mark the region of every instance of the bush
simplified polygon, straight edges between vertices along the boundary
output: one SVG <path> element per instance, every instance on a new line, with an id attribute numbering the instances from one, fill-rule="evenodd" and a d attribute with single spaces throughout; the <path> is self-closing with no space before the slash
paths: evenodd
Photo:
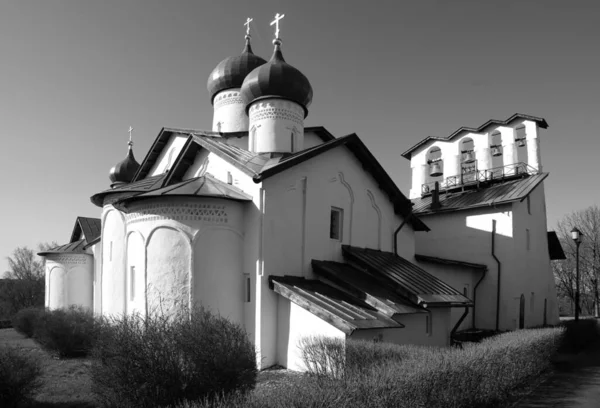
<path id="1" fill-rule="evenodd" d="M 15 407 L 21 402 L 31 397 L 32 395 L 41 385 L 40 377 L 42 372 L 40 363 L 32 358 L 25 355 L 16 349 L 5 346 L 0 346 L 0 406 L 4 408 L 10 408 Z"/>
<path id="2" fill-rule="evenodd" d="M 255 351 L 245 332 L 238 326 L 203 309 L 194 309 L 191 314 L 183 312 L 174 317 L 156 316 L 144 318 L 137 315 L 114 318 L 103 323 L 94 346 L 91 375 L 93 391 L 101 402 L 108 406 L 141 407 L 167 406 L 171 404 L 204 399 L 208 401 L 220 395 L 224 397 L 235 392 L 244 393 L 254 388 L 257 374 Z"/>
<path id="3" fill-rule="evenodd" d="M 87 356 L 91 351 L 93 341 L 95 337 L 95 320 L 93 314 L 84 308 L 73 306 L 66 310 L 62 309 L 48 310 L 39 316 L 34 330 L 33 337 L 46 351 L 57 354 L 60 358 L 82 357 Z"/>
<path id="4" fill-rule="evenodd" d="M 24 335 L 29 338 L 33 337 L 35 327 L 37 323 L 38 318 L 44 313 L 44 309 L 33 307 L 20 310 L 13 318 L 12 321 L 12 325 L 16 331 Z"/>
<path id="5" fill-rule="evenodd" d="M 590 318 L 588 319 L 582 319 L 577 322 L 573 320 L 563 322 L 559 325 L 565 328 L 565 335 L 562 343 L 559 349 L 559 353 L 576 353 L 584 350 L 592 345 L 600 343 L 600 322 L 594 318 Z"/>

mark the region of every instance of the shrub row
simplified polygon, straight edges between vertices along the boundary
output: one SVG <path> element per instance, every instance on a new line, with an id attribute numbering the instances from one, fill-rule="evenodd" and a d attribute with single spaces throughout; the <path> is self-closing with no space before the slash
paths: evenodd
<path id="1" fill-rule="evenodd" d="M 19 403 L 31 397 L 34 392 L 41 386 L 40 378 L 42 370 L 39 362 L 17 349 L 8 346 L 0 345 L 0 407 L 7 408 L 17 407 Z"/>

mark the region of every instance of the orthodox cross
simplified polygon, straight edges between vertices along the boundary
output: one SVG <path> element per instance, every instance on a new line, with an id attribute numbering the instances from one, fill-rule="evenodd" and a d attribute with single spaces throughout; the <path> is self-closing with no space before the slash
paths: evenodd
<path id="1" fill-rule="evenodd" d="M 129 129 L 129 141 L 128 143 L 130 146 L 133 145 L 132 138 L 132 132 L 134 129 L 134 128 L 130 126 Z"/>
<path id="2" fill-rule="evenodd" d="M 250 22 L 254 21 L 253 20 L 252 18 L 247 18 L 246 23 L 243 24 L 246 26 L 246 35 L 249 35 L 250 33 Z"/>
<path id="3" fill-rule="evenodd" d="M 280 20 L 285 16 L 284 14 L 280 15 L 281 14 L 277 13 L 274 21 L 270 23 L 270 25 L 274 25 L 275 23 L 276 29 L 275 34 L 275 38 L 279 38 L 279 20 Z"/>

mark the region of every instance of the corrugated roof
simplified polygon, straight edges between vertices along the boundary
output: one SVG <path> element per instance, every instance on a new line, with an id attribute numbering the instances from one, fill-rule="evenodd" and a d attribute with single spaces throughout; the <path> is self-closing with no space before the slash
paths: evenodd
<path id="1" fill-rule="evenodd" d="M 166 176 L 166 174 L 161 174 L 149 177 L 144 179 L 120 186 L 103 191 L 92 196 L 90 199 L 94 204 L 100 207 L 104 206 L 104 198 L 111 195 L 118 195 L 121 199 L 124 195 L 130 197 L 140 193 L 150 191 L 161 187 Z"/>
<path id="2" fill-rule="evenodd" d="M 82 233 L 87 242 L 93 241 L 101 235 L 101 220 L 97 218 L 77 217 L 71 237 L 70 242 L 78 240 Z"/>
<path id="3" fill-rule="evenodd" d="M 430 141 L 449 141 L 466 132 L 478 133 L 482 132 L 487 128 L 494 125 L 499 126 L 505 126 L 516 120 L 521 119 L 530 120 L 536 122 L 541 128 L 546 129 L 548 128 L 548 124 L 544 118 L 524 114 L 516 113 L 505 120 L 497 120 L 493 119 L 489 120 L 477 128 L 465 127 L 460 128 L 448 136 L 444 137 L 440 137 L 430 136 L 419 142 L 403 153 L 401 155 L 410 161 L 412 153 L 413 152 Z"/>
<path id="4" fill-rule="evenodd" d="M 347 264 L 338 262 L 313 260 L 312 263 L 313 270 L 320 278 L 324 279 L 352 296 L 362 300 L 382 313 L 390 317 L 401 314 L 426 313 L 426 310 L 405 299 L 377 282 L 369 274 Z"/>
<path id="5" fill-rule="evenodd" d="M 440 193 L 439 200 L 441 205 L 438 209 L 432 210 L 431 206 L 433 195 L 413 199 L 414 206 L 413 211 L 420 216 L 437 213 L 451 211 L 455 211 L 487 206 L 493 206 L 522 200 L 528 196 L 548 175 L 548 173 L 540 173 L 535 175 L 491 185 L 484 188 L 469 190 L 462 192 L 444 193 Z"/>
<path id="6" fill-rule="evenodd" d="M 365 329 L 390 328 L 402 328 L 404 325 L 379 312 L 369 305 L 321 281 L 289 276 L 269 276 L 269 283 L 272 290 L 349 335 L 356 330 Z"/>
<path id="7" fill-rule="evenodd" d="M 344 257 L 366 271 L 372 276 L 383 284 L 388 285 L 400 294 L 416 304 L 427 304 L 443 306 L 452 306 L 456 305 L 467 306 L 472 306 L 472 302 L 461 293 L 444 282 L 416 265 L 403 258 L 392 253 L 365 248 L 360 248 L 343 245 L 342 249 Z"/>
<path id="8" fill-rule="evenodd" d="M 83 247 L 87 244 L 85 238 L 77 241 L 61 245 L 51 249 L 38 253 L 39 256 L 44 256 L 52 254 L 69 253 L 82 254 L 86 254 L 90 253 Z"/>
<path id="9" fill-rule="evenodd" d="M 563 249 L 559 239 L 555 231 L 547 231 L 548 242 L 549 254 L 551 260 L 560 260 L 567 259 Z"/>
<path id="10" fill-rule="evenodd" d="M 121 205 L 125 206 L 129 203 L 134 201 L 165 196 L 208 197 L 220 198 L 239 201 L 251 201 L 252 197 L 235 187 L 214 178 L 208 175 L 204 176 L 188 179 L 176 184 L 161 188 L 152 191 L 121 199 L 114 203 L 115 207 Z"/>
<path id="11" fill-rule="evenodd" d="M 446 265 L 453 265 L 465 267 L 487 271 L 488 269 L 487 265 L 467 262 L 462 261 L 436 257 L 418 254 L 415 254 L 415 259 L 418 261 L 428 262 L 441 264 Z"/>

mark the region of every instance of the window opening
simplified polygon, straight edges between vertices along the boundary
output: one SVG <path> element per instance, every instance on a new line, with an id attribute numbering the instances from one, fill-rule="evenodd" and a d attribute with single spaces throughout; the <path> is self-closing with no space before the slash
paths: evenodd
<path id="1" fill-rule="evenodd" d="M 432 326 L 431 315 L 428 313 L 425 317 L 426 330 L 426 334 L 429 336 L 433 335 L 432 334 Z"/>
<path id="2" fill-rule="evenodd" d="M 290 139 L 291 137 L 291 152 L 294 152 L 295 150 L 295 137 L 294 132 L 291 132 Z"/>
<path id="3" fill-rule="evenodd" d="M 228 171 L 227 174 L 227 182 L 230 186 L 233 182 L 233 180 L 231 172 Z"/>
<path id="4" fill-rule="evenodd" d="M 251 303 L 251 279 L 249 275 L 250 274 L 244 274 L 245 276 L 245 302 L 249 303 L 250 301 Z"/>
<path id="5" fill-rule="evenodd" d="M 331 207 L 330 218 L 330 238 L 337 240 L 342 240 L 342 232 L 343 214 L 343 210 L 335 207 Z"/>
<path id="6" fill-rule="evenodd" d="M 131 266 L 130 269 L 130 300 L 133 301 L 135 297 L 135 266 Z"/>
<path id="7" fill-rule="evenodd" d="M 470 138 L 465 138 L 460 142 L 461 148 L 461 165 L 462 183 L 466 182 L 475 181 L 477 178 L 477 161 L 475 156 L 474 145 L 474 141 Z"/>
<path id="8" fill-rule="evenodd" d="M 112 261 L 112 254 L 113 242 L 111 241 L 109 245 L 109 261 L 113 262 Z"/>

